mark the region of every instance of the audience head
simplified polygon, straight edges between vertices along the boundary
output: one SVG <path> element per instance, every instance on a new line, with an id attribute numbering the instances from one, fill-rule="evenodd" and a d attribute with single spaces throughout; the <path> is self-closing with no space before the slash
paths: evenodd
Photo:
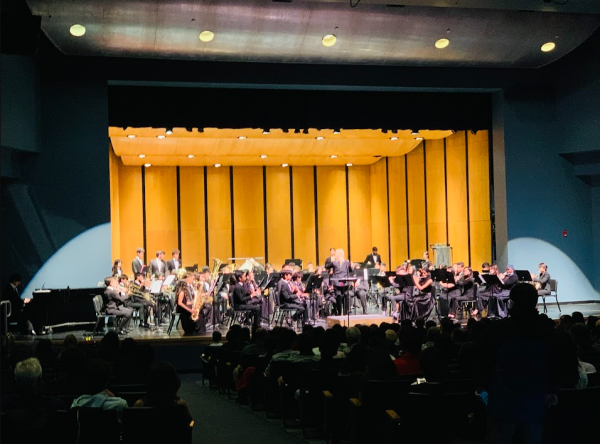
<path id="1" fill-rule="evenodd" d="M 221 332 L 217 330 L 214 330 L 212 334 L 212 339 L 213 343 L 217 343 L 221 342 L 222 336 Z"/>
<path id="2" fill-rule="evenodd" d="M 20 392 L 25 395 L 36 395 L 38 392 L 42 377 L 42 368 L 40 362 L 37 358 L 29 358 L 17 363 L 14 371 L 15 381 Z"/>
<path id="3" fill-rule="evenodd" d="M 578 311 L 574 311 L 571 316 L 572 318 L 573 324 L 577 324 L 579 323 L 583 324 L 586 322 L 582 313 Z"/>
<path id="4" fill-rule="evenodd" d="M 361 334 L 360 330 L 356 327 L 351 327 L 346 330 L 346 339 L 348 346 L 354 345 L 360 341 Z"/>
<path id="5" fill-rule="evenodd" d="M 573 324 L 572 317 L 569 315 L 562 315 L 560 318 L 559 323 L 559 327 L 563 329 L 568 331 L 571 327 Z"/>
<path id="6" fill-rule="evenodd" d="M 510 313 L 512 317 L 526 316 L 536 314 L 536 307 L 538 300 L 538 293 L 533 285 L 526 283 L 518 283 L 510 290 L 510 298 L 511 304 Z"/>
<path id="7" fill-rule="evenodd" d="M 147 385 L 148 395 L 152 405 L 156 407 L 162 404 L 170 404 L 177 400 L 177 393 L 181 385 L 181 382 L 176 370 L 172 364 L 164 361 L 160 361 L 153 364 L 150 369 Z"/>
<path id="8" fill-rule="evenodd" d="M 310 356 L 314 355 L 313 350 L 313 339 L 311 335 L 307 333 L 303 333 L 297 336 L 297 344 L 298 344 L 297 348 L 300 355 L 306 356 Z"/>

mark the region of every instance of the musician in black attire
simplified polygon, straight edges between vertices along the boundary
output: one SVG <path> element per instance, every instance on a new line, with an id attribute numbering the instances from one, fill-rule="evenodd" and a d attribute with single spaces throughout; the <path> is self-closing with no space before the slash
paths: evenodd
<path id="1" fill-rule="evenodd" d="M 406 302 L 410 302 L 412 294 L 412 287 L 405 287 L 404 283 L 400 284 L 396 281 L 394 277 L 390 277 L 389 279 L 393 288 L 393 292 L 384 297 L 392 303 L 391 311 L 395 322 L 399 319 L 400 305 Z M 407 270 L 405 265 L 401 265 L 395 269 L 396 276 L 403 276 L 407 275 Z"/>
<path id="2" fill-rule="evenodd" d="M 105 279 L 105 283 L 107 287 L 104 292 L 104 299 L 106 307 L 106 313 L 112 315 L 116 315 L 120 317 L 121 321 L 119 325 L 119 334 L 126 334 L 130 322 L 132 317 L 133 310 L 123 305 L 127 298 L 128 297 L 122 295 L 118 290 L 119 281 L 117 277 L 112 276 Z"/>
<path id="3" fill-rule="evenodd" d="M 4 289 L 2 293 L 2 300 L 6 300 L 10 301 L 11 307 L 11 315 L 8 319 L 8 322 L 13 323 L 17 323 L 19 331 L 24 334 L 36 334 L 31 323 L 28 319 L 28 311 L 27 309 L 31 299 L 28 298 L 24 299 L 21 298 L 18 288 L 22 282 L 22 278 L 20 274 L 12 274 L 9 278 L 9 282 Z"/>
<path id="4" fill-rule="evenodd" d="M 261 308 L 261 301 L 259 297 L 252 297 L 247 291 L 247 287 L 244 285 L 247 278 L 247 273 L 242 271 L 236 271 L 235 276 L 237 282 L 233 289 L 233 304 L 235 309 L 248 310 L 252 311 L 253 323 L 254 328 L 258 328 L 260 324 Z"/>
<path id="5" fill-rule="evenodd" d="M 543 296 L 551 294 L 550 282 L 549 284 L 550 279 L 550 275 L 547 270 L 548 266 L 544 263 L 540 263 L 538 267 L 539 271 L 539 275 L 533 275 L 533 281 L 537 284 L 536 287 L 539 296 Z"/>
<path id="6" fill-rule="evenodd" d="M 492 294 L 493 289 L 491 285 L 480 284 L 477 293 L 477 308 L 472 312 L 472 316 L 480 315 L 489 304 L 489 299 Z M 484 279 L 489 275 L 497 275 L 498 270 L 496 265 L 491 265 L 487 262 L 482 264 L 482 268 L 480 274 Z"/>
<path id="7" fill-rule="evenodd" d="M 367 256 L 364 262 L 367 266 L 367 268 L 373 268 L 375 264 L 381 264 L 381 257 L 378 253 L 378 248 L 374 246 L 372 249 L 372 253 L 368 255 Z"/>
<path id="8" fill-rule="evenodd" d="M 327 269 L 328 264 L 330 264 L 335 260 L 336 250 L 334 247 L 330 248 L 330 255 L 325 261 L 325 266 Z"/>
<path id="9" fill-rule="evenodd" d="M 518 277 L 514 272 L 514 266 L 508 263 L 505 273 L 499 273 L 498 277 L 500 281 L 500 285 L 495 288 L 493 301 L 490 300 L 488 308 L 488 317 L 491 313 L 494 316 L 505 318 L 508 314 L 508 302 L 510 294 L 510 290 L 518 283 Z"/>
<path id="10" fill-rule="evenodd" d="M 286 270 L 282 272 L 282 279 L 278 282 L 277 289 L 280 305 L 282 309 L 289 309 L 296 310 L 294 317 L 295 321 L 299 315 L 304 319 L 305 308 L 303 303 L 299 296 L 294 293 L 294 288 L 291 281 L 292 277 L 292 270 Z"/>
<path id="11" fill-rule="evenodd" d="M 456 312 L 461 302 L 466 301 L 474 301 L 474 280 L 472 274 L 472 270 L 469 266 L 463 269 L 463 274 L 456 282 L 455 288 L 459 291 L 451 292 L 449 296 L 449 312 L 448 317 L 453 318 L 456 316 Z"/>
<path id="12" fill-rule="evenodd" d="M 353 305 L 356 305 L 355 298 L 358 297 L 362 307 L 362 314 L 365 315 L 367 314 L 367 306 L 366 295 L 369 289 L 368 279 L 367 281 L 364 276 L 360 276 L 354 283 L 350 292 L 350 296 L 354 300 Z"/>
<path id="13" fill-rule="evenodd" d="M 346 260 L 344 250 L 338 248 L 335 253 L 335 260 L 325 264 L 325 268 L 332 271 L 330 278 L 331 278 L 331 283 L 335 289 L 336 305 L 338 314 L 342 314 L 346 314 L 348 309 L 348 303 L 349 291 L 347 282 L 339 281 L 342 279 L 350 277 L 350 273 L 353 269 L 350 261 Z M 345 310 L 342 312 L 342 302 Z"/>
<path id="14" fill-rule="evenodd" d="M 177 283 L 176 289 L 175 291 L 177 303 L 177 311 L 180 315 L 181 322 L 185 335 L 199 335 L 206 334 L 206 320 L 207 316 L 203 316 L 203 313 L 199 313 L 198 319 L 195 322 L 192 318 L 194 302 L 196 295 L 196 291 L 193 286 L 194 276 L 192 273 L 186 273 L 185 277 Z M 200 311 L 204 308 L 203 306 Z"/>
<path id="15" fill-rule="evenodd" d="M 149 328 L 148 320 L 149 314 L 149 309 L 154 307 L 154 303 L 142 297 L 135 295 L 131 294 L 127 294 L 126 290 L 128 283 L 128 279 L 127 275 L 122 275 L 119 277 L 120 283 L 120 288 L 119 290 L 121 295 L 128 298 L 124 301 L 124 306 L 130 308 L 135 311 L 138 310 L 140 322 L 140 327 Z"/>

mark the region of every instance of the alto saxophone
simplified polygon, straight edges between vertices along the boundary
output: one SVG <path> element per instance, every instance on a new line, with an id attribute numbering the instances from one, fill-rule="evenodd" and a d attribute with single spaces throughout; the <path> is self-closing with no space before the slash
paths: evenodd
<path id="1" fill-rule="evenodd" d="M 199 289 L 196 293 L 194 300 L 192 311 L 192 320 L 197 321 L 199 317 L 200 311 L 204 304 L 208 303 L 209 304 L 213 302 L 213 297 L 212 295 L 218 279 L 218 274 L 220 266 L 222 261 L 216 258 L 215 257 L 212 271 L 209 280 L 209 288 L 208 292 L 204 292 Z"/>

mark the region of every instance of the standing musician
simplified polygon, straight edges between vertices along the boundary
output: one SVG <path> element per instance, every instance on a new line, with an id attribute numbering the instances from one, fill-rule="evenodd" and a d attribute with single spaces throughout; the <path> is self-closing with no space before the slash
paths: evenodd
<path id="1" fill-rule="evenodd" d="M 232 296 L 234 309 L 250 310 L 252 313 L 254 328 L 258 328 L 260 324 L 261 308 L 261 299 L 256 297 L 253 298 L 246 290 L 247 287 L 244 285 L 247 279 L 247 273 L 244 271 L 235 271 L 236 284 L 234 287 Z"/>
<path id="2" fill-rule="evenodd" d="M 138 248 L 136 251 L 136 257 L 133 259 L 132 264 L 132 270 L 134 274 L 134 275 L 138 273 L 144 272 L 145 274 L 145 269 L 146 267 L 144 263 L 144 259 L 143 259 L 145 251 L 143 248 Z"/>
<path id="3" fill-rule="evenodd" d="M 186 273 L 183 279 L 178 282 L 176 288 L 177 311 L 180 315 L 182 327 L 186 336 L 200 335 L 206 333 L 205 318 L 201 314 L 195 322 L 192 318 L 195 298 L 197 294 L 193 284 L 194 284 L 194 275 L 191 273 Z"/>
<path id="4" fill-rule="evenodd" d="M 372 249 L 372 253 L 366 256 L 365 263 L 368 269 L 369 268 L 373 268 L 376 264 L 380 264 L 381 262 L 381 257 L 378 253 L 378 248 L 374 246 Z"/>
<path id="5" fill-rule="evenodd" d="M 107 314 L 119 316 L 121 319 L 118 332 L 120 334 L 127 334 L 127 330 L 133 314 L 133 310 L 123 305 L 126 297 L 119 293 L 119 282 L 117 277 L 113 276 L 105 278 L 106 288 L 104 292 L 104 297 Z"/>
<path id="6" fill-rule="evenodd" d="M 122 269 L 122 262 L 120 259 L 116 259 L 113 264 L 112 270 L 111 274 L 113 275 L 111 276 L 120 276 L 123 274 Z"/>
<path id="7" fill-rule="evenodd" d="M 159 249 L 156 253 L 156 258 L 151 261 L 149 267 L 149 273 L 152 275 L 161 276 L 165 276 L 167 273 L 167 265 L 164 259 L 165 252 Z"/>
<path id="8" fill-rule="evenodd" d="M 538 265 L 539 275 L 533 275 L 533 281 L 536 288 L 539 296 L 548 295 L 551 293 L 550 284 L 549 282 L 551 278 L 549 273 L 547 272 L 548 266 L 543 262 Z"/>
<path id="9" fill-rule="evenodd" d="M 333 262 L 336 258 L 336 249 L 333 247 L 331 247 L 330 250 L 330 255 L 325 261 L 324 267 L 329 269 L 327 266 Z"/>
<path id="10" fill-rule="evenodd" d="M 181 268 L 180 254 L 180 250 L 175 248 L 172 252 L 172 257 L 167 263 L 167 268 L 168 274 L 170 274 Z"/>
<path id="11" fill-rule="evenodd" d="M 299 315 L 300 317 L 304 318 L 305 309 L 303 303 L 298 295 L 294 293 L 294 290 L 298 291 L 296 287 L 292 285 L 292 270 L 286 270 L 282 272 L 282 277 L 277 285 L 277 291 L 279 295 L 279 301 L 282 309 L 288 309 L 297 310 L 293 317 L 293 320 L 297 320 Z"/>
<path id="12" fill-rule="evenodd" d="M 415 294 L 412 311 L 412 319 L 415 319 L 419 317 L 427 317 L 433 308 L 434 302 L 432 295 L 433 283 L 430 273 L 427 269 L 421 268 L 415 277 L 413 274 L 413 278 L 415 286 Z"/>
<path id="13" fill-rule="evenodd" d="M 460 303 L 464 301 L 474 301 L 474 280 L 472 274 L 472 270 L 469 266 L 463 269 L 463 274 L 456 283 L 456 289 L 459 291 L 454 291 L 449 294 L 449 311 L 448 318 L 455 318 L 457 309 Z"/>
<path id="14" fill-rule="evenodd" d="M 344 314 L 347 314 L 348 306 L 348 301 L 349 295 L 343 293 L 347 284 L 339 280 L 350 276 L 350 273 L 353 269 L 352 265 L 349 261 L 345 259 L 345 254 L 343 249 L 337 249 L 335 253 L 335 260 L 325 265 L 325 269 L 332 270 L 330 283 L 334 286 L 338 314 Z M 342 312 L 342 304 L 345 310 Z M 346 296 L 346 300 L 342 301 L 342 300 Z"/>

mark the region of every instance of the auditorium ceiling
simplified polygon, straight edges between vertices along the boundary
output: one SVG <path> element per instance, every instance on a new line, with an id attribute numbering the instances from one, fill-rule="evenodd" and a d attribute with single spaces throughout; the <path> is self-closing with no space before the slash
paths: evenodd
<path id="1" fill-rule="evenodd" d="M 546 65 L 564 56 L 585 41 L 600 25 L 600 2 L 596 0 L 322 0 L 144 0 L 134 1 L 112 0 L 27 0 L 32 13 L 41 17 L 41 28 L 59 50 L 68 55 L 180 59 L 185 60 L 401 66 L 534 68 Z M 85 27 L 84 34 L 76 38 L 68 32 L 74 24 Z M 335 45 L 326 47 L 323 38 L 328 35 L 335 35 Z M 200 33 L 208 31 L 212 41 L 200 41 Z M 554 43 L 553 50 L 544 53 L 541 48 L 546 43 Z M 442 50 L 434 45 L 442 39 L 448 40 Z"/>
<path id="2" fill-rule="evenodd" d="M 279 166 L 286 164 L 293 166 L 332 165 L 369 165 L 386 156 L 402 156 L 418 146 L 421 140 L 446 138 L 453 132 L 420 130 L 416 135 L 410 130 L 399 130 L 395 133 L 376 130 L 342 130 L 336 135 L 333 130 L 309 129 L 307 134 L 290 132 L 286 133 L 279 129 L 271 129 L 269 134 L 263 134 L 263 129 L 227 129 L 205 128 L 202 133 L 195 129 L 188 131 L 183 128 L 172 128 L 172 134 L 166 134 L 166 128 L 124 128 L 110 127 L 109 134 L 112 146 L 116 155 L 122 159 L 124 165 L 137 166 L 148 164 L 154 166 Z"/>

